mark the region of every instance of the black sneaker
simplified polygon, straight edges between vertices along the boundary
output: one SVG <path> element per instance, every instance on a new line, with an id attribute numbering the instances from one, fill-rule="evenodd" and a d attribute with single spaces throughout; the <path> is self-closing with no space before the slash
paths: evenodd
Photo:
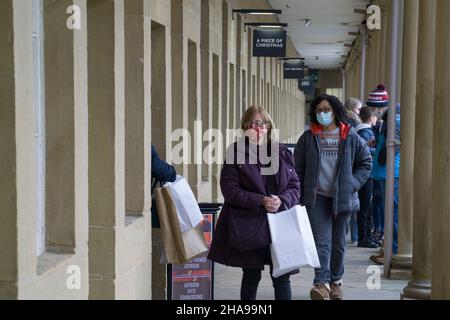
<path id="1" fill-rule="evenodd" d="M 377 248 L 379 247 L 378 244 L 374 243 L 369 240 L 361 240 L 363 241 L 358 241 L 358 247 L 363 248 Z"/>
<path id="2" fill-rule="evenodd" d="M 376 245 L 377 245 L 378 248 L 380 245 L 379 243 L 376 239 L 370 238 L 369 237 L 368 241 Z"/>

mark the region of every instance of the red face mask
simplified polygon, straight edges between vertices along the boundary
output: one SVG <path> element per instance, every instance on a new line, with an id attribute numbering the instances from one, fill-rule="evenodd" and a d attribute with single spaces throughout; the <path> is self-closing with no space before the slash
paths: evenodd
<path id="1" fill-rule="evenodd" d="M 252 125 L 252 129 L 256 131 L 257 137 L 257 142 L 259 142 L 261 138 L 261 129 L 260 127 L 256 125 Z"/>
<path id="2" fill-rule="evenodd" d="M 261 142 L 261 141 L 264 137 L 267 131 L 267 129 L 266 129 L 254 124 L 252 124 L 250 128 L 250 130 L 254 130 L 254 131 L 256 134 L 256 141 L 257 143 Z"/>

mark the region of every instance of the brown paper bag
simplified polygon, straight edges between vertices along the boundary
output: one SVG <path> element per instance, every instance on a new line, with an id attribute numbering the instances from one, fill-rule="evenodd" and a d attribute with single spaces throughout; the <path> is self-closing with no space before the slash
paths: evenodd
<path id="1" fill-rule="evenodd" d="M 176 208 L 169 188 L 165 187 L 155 189 L 155 195 L 158 215 L 160 220 L 162 237 L 168 264 L 183 264 L 207 251 L 208 251 L 204 237 L 201 225 L 199 225 L 195 228 L 182 233 Z"/>

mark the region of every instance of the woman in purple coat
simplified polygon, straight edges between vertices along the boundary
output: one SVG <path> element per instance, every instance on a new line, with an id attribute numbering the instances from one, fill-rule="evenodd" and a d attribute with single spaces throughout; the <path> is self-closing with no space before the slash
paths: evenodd
<path id="1" fill-rule="evenodd" d="M 229 266 L 243 268 L 243 274 L 241 289 L 241 300 L 256 300 L 257 290 L 261 277 L 261 272 L 268 264 L 272 275 L 272 264 L 270 254 L 270 232 L 268 224 L 267 213 L 276 213 L 293 207 L 299 203 L 299 180 L 295 171 L 292 154 L 289 150 L 272 139 L 273 122 L 269 114 L 261 107 L 250 107 L 244 114 L 241 121 L 241 129 L 245 132 L 245 136 L 227 150 L 226 160 L 221 173 L 221 190 L 225 200 L 224 206 L 220 215 L 208 259 Z M 276 278 L 272 278 L 276 300 L 291 300 L 290 274 Z"/>

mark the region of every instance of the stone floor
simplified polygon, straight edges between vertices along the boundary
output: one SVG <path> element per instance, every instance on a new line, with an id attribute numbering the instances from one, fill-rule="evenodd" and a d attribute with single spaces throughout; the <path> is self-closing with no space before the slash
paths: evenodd
<path id="1" fill-rule="evenodd" d="M 392 276 L 390 280 L 383 277 L 383 266 L 377 266 L 368 259 L 370 255 L 377 253 L 379 250 L 358 248 L 353 245 L 349 244 L 347 251 L 345 267 L 346 269 L 343 281 L 344 296 L 346 300 L 399 300 L 401 292 L 406 285 L 410 275 L 408 271 L 398 270 L 392 270 Z M 240 296 L 240 283 L 242 275 L 241 269 L 227 267 L 217 264 L 215 266 L 215 300 L 238 300 Z M 309 291 L 312 285 L 314 270 L 305 268 L 301 270 L 300 274 L 291 277 L 293 300 L 309 300 Z M 268 266 L 263 274 L 262 280 L 259 287 L 257 300 L 273 300 L 274 296 L 273 289 L 268 269 Z M 367 283 L 376 283 L 372 280 L 376 274 L 380 275 L 379 288 L 369 289 Z"/>

